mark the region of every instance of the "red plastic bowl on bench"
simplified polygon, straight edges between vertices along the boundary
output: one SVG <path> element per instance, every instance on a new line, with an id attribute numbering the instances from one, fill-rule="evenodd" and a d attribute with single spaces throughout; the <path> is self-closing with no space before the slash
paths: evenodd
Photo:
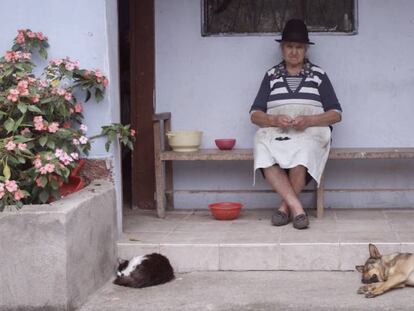
<path id="1" fill-rule="evenodd" d="M 216 146 L 221 150 L 231 150 L 235 146 L 236 140 L 237 139 L 216 139 L 215 142 Z"/>
<path id="2" fill-rule="evenodd" d="M 208 206 L 214 217 L 218 220 L 232 220 L 237 218 L 243 205 L 241 203 L 235 202 L 216 202 L 218 203 L 209 204 Z"/>

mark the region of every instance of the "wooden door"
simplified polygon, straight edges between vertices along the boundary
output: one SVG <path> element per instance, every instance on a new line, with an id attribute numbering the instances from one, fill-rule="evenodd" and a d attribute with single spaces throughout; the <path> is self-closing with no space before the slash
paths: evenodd
<path id="1" fill-rule="evenodd" d="M 155 75 L 155 52 L 154 13 L 154 0 L 118 0 L 121 1 L 128 1 L 129 7 L 129 74 L 130 118 L 131 126 L 137 130 L 137 139 L 134 151 L 131 158 L 131 193 L 132 207 L 136 208 L 151 209 L 155 208 L 154 196 L 155 188 L 154 147 L 154 140 L 152 118 L 154 111 Z"/>

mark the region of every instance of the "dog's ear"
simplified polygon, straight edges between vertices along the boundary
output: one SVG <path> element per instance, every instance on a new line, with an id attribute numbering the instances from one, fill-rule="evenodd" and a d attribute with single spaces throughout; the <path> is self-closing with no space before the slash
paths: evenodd
<path id="1" fill-rule="evenodd" d="M 362 265 L 358 265 L 356 266 L 355 267 L 355 268 L 358 272 L 363 273 L 364 266 Z"/>
<path id="2" fill-rule="evenodd" d="M 369 249 L 370 257 L 375 259 L 379 259 L 381 258 L 381 254 L 380 253 L 375 245 L 370 243 L 369 245 Z"/>

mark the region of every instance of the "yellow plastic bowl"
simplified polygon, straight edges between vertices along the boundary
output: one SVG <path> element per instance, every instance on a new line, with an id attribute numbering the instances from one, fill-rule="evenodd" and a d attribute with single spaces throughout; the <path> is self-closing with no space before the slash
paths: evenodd
<path id="1" fill-rule="evenodd" d="M 174 151 L 179 152 L 193 152 L 198 150 L 201 143 L 202 136 L 203 132 L 199 131 L 171 131 L 166 134 L 168 139 L 168 143 Z"/>

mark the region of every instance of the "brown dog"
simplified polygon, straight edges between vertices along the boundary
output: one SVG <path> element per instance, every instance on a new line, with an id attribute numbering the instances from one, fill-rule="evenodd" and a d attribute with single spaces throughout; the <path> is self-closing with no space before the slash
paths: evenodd
<path id="1" fill-rule="evenodd" d="M 401 288 L 407 286 L 414 286 L 414 254 L 410 253 L 395 253 L 382 256 L 375 245 L 369 243 L 369 249 L 370 257 L 363 266 L 356 266 L 356 270 L 362 273 L 362 283 L 369 284 L 360 287 L 357 292 L 360 294 L 365 294 L 365 298 L 372 298 L 382 294 L 394 288 Z"/>

